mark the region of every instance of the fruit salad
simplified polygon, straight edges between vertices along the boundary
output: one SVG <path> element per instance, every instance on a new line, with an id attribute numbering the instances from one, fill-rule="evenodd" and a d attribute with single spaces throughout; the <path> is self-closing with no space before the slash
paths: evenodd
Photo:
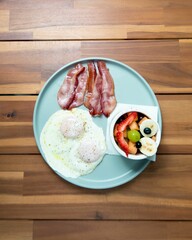
<path id="1" fill-rule="evenodd" d="M 114 126 L 114 138 L 117 145 L 124 151 L 126 155 L 131 154 L 135 155 L 140 153 L 145 155 L 148 156 L 153 156 L 157 151 L 156 136 L 158 129 L 158 124 L 154 121 L 144 114 L 139 112 L 128 112 L 130 113 L 126 113 L 119 117 Z"/>

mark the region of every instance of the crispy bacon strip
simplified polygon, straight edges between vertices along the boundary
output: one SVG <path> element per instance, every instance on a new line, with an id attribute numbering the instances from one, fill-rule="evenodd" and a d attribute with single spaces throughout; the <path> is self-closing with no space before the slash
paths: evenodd
<path id="1" fill-rule="evenodd" d="M 75 96 L 75 90 L 77 86 L 78 82 L 77 77 L 85 68 L 80 64 L 77 64 L 73 69 L 69 70 L 62 85 L 59 90 L 57 95 L 57 99 L 58 103 L 62 109 L 68 109 L 68 108 L 72 102 Z"/>
<path id="2" fill-rule="evenodd" d="M 88 77 L 87 72 L 85 69 L 83 72 L 78 75 L 78 84 L 75 90 L 75 96 L 73 100 L 68 109 L 70 110 L 71 109 L 79 106 L 83 104 L 84 103 L 84 99 L 87 83 Z"/>
<path id="3" fill-rule="evenodd" d="M 102 82 L 102 78 L 99 72 L 98 72 L 96 77 L 93 89 L 91 96 L 89 100 L 89 111 L 92 116 L 97 116 L 102 114 L 101 98 Z"/>
<path id="4" fill-rule="evenodd" d="M 93 90 L 96 76 L 96 70 L 95 66 L 93 62 L 88 62 L 88 78 L 87 82 L 86 91 L 84 102 L 85 108 L 86 106 L 89 110 L 91 108 L 90 103 L 90 99 L 92 95 Z"/>
<path id="5" fill-rule="evenodd" d="M 116 106 L 117 102 L 115 96 L 114 86 L 114 82 L 112 77 L 109 71 L 106 66 L 105 62 L 103 61 L 98 61 L 97 65 L 100 73 L 102 77 L 103 81 L 102 82 L 101 99 L 102 110 L 103 114 L 107 117 L 109 117 L 109 116 Z"/>

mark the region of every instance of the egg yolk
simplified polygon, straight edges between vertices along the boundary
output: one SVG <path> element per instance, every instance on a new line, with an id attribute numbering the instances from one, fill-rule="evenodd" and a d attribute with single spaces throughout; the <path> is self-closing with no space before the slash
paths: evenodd
<path id="1" fill-rule="evenodd" d="M 61 124 L 61 125 L 60 129 L 62 134 L 67 138 L 76 138 L 81 135 L 84 131 L 84 124 L 81 119 L 76 118 L 78 117 L 73 116 L 69 116 L 65 118 L 64 118 Z"/>
<path id="2" fill-rule="evenodd" d="M 82 160 L 86 162 L 94 162 L 96 161 L 102 156 L 103 152 L 102 148 L 100 146 L 97 142 L 93 141 L 93 139 L 89 139 L 85 138 L 81 143 L 78 148 L 78 152 L 81 159 Z"/>

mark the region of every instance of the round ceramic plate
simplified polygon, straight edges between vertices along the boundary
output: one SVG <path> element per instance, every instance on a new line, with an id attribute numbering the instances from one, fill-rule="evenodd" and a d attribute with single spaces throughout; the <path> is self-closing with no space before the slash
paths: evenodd
<path id="1" fill-rule="evenodd" d="M 34 133 L 37 145 L 45 161 L 46 160 L 40 145 L 40 135 L 44 125 L 50 116 L 60 108 L 57 102 L 57 93 L 67 73 L 73 66 L 79 62 L 86 65 L 89 60 L 97 61 L 98 60 L 104 60 L 106 63 L 114 80 L 115 86 L 115 93 L 117 102 L 131 104 L 156 106 L 159 108 L 158 115 L 158 122 L 161 129 L 162 125 L 161 113 L 158 102 L 152 90 L 143 77 L 134 70 L 121 62 L 106 58 L 85 58 L 70 63 L 64 66 L 51 76 L 42 89 L 36 102 L 33 118 L 33 123 Z M 109 155 L 105 155 L 103 160 L 92 173 L 76 178 L 67 178 L 57 172 L 56 173 L 62 178 L 76 185 L 87 188 L 96 189 L 104 189 L 118 186 L 128 182 L 140 174 L 146 168 L 150 161 L 148 159 L 137 161 L 126 159 L 121 156 Z M 107 120 L 104 116 L 93 118 L 94 122 L 103 129 L 105 135 L 106 130 Z M 82 105 L 80 108 L 86 109 Z"/>

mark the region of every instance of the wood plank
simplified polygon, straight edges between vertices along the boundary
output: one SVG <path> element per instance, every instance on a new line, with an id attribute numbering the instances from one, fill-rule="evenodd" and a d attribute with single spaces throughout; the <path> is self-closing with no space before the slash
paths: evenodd
<path id="1" fill-rule="evenodd" d="M 117 221 L 85 221 L 87 222 L 81 221 L 37 221 L 31 222 L 33 221 L 11 220 L 8 221 L 2 220 L 0 222 L 0 239 L 13 240 L 32 240 L 45 239 L 49 240 L 53 239 L 58 240 L 63 238 L 72 240 L 79 239 L 79 237 L 93 239 L 104 238 L 102 237 L 113 239 L 123 239 L 127 238 L 136 239 L 183 239 L 183 240 L 192 238 L 191 228 L 191 221 L 184 222 L 166 221 L 141 221 L 137 222 L 133 221 L 125 221 L 121 222 Z M 136 229 L 140 229 L 140 231 L 136 231 Z M 34 226 L 32 230 L 33 224 Z"/>
<path id="2" fill-rule="evenodd" d="M 190 39 L 188 40 L 180 40 L 179 43 L 180 47 L 180 51 L 181 61 L 185 62 L 183 63 L 190 61 L 191 61 L 192 51 L 192 40 Z"/>
<path id="3" fill-rule="evenodd" d="M 67 63 L 76 59 L 80 58 L 80 44 L 82 43 L 76 42 L 0 42 L 0 56 L 1 60 L 0 69 L 0 80 L 1 88 L 0 93 L 6 94 L 13 93 L 23 93 L 27 94 L 34 93 L 38 93 L 42 87 L 44 82 L 57 70 L 61 67 Z"/>
<path id="4" fill-rule="evenodd" d="M 122 1 L 115 0 L 107 1 L 104 2 L 101 0 L 94 2 L 87 0 L 67 0 L 64 2 L 61 0 L 55 0 L 53 3 L 51 0 L 47 0 L 46 3 L 42 0 L 37 0 L 35 1 L 37 5 L 33 5 L 33 1 L 29 1 L 21 0 L 17 2 L 11 0 L 7 0 L 5 1 L 1 1 L 0 9 L 2 10 L 6 10 L 10 9 L 11 10 L 20 9 L 24 9 L 28 10 L 33 9 L 38 9 L 37 4 L 40 8 L 45 9 L 50 8 L 50 6 L 54 8 L 59 8 L 62 4 L 62 7 L 66 9 L 69 8 L 75 8 L 79 9 L 83 8 L 90 9 L 95 9 L 108 8 L 106 9 L 113 8 L 119 8 L 119 9 L 132 7 L 130 8 L 141 8 L 141 7 L 150 9 L 155 7 L 156 8 L 180 8 L 182 5 L 184 8 L 188 8 L 192 6 L 192 4 L 190 0 L 184 0 L 186 1 L 178 0 L 164 0 L 160 1 L 156 0 L 140 0 L 134 1 L 130 0 Z"/>
<path id="5" fill-rule="evenodd" d="M 189 0 L 181 1 L 183 0 L 160 0 L 162 1 L 154 0 L 141 0 L 133 1 L 129 0 L 123 1 L 115 0 L 107 1 L 103 2 L 102 0 L 98 0 L 95 2 L 94 2 L 87 0 L 74 0 L 74 7 L 77 8 L 95 8 L 93 9 L 102 8 L 125 8 L 129 7 L 136 8 L 138 7 L 149 8 L 149 9 L 155 7 L 163 8 L 167 7 L 172 8 L 184 6 L 182 7 L 191 7 L 192 5 L 191 1 Z"/>
<path id="6" fill-rule="evenodd" d="M 21 195 L 23 192 L 23 181 L 24 173 L 22 172 L 7 172 L 3 171 L 5 172 L 0 172 L 0 193 L 3 194 L 9 194 L 11 192 L 14 196 L 14 194 L 18 195 L 19 194 Z"/>
<path id="7" fill-rule="evenodd" d="M 0 172 L 24 172 L 25 175 L 27 172 L 31 172 L 35 173 L 36 171 L 41 173 L 44 172 L 48 173 L 52 172 L 48 166 L 44 161 L 41 155 L 0 155 Z"/>
<path id="8" fill-rule="evenodd" d="M 191 25 L 192 19 L 192 8 L 190 7 L 185 7 L 181 6 L 177 7 L 171 7 L 169 6 L 164 9 L 164 21 L 165 25 L 177 25 L 175 26 L 182 25 L 180 26 L 187 25 Z"/>
<path id="9" fill-rule="evenodd" d="M 2 131 L 0 135 L 0 140 L 3 151 L 8 153 L 12 152 L 23 151 L 21 150 L 23 147 L 24 152 L 38 152 L 35 140 L 33 136 L 32 119 L 33 115 L 33 111 L 36 98 L 32 96 L 22 97 L 16 97 L 1 97 L 3 104 L 1 104 L 0 111 L 1 115 L 0 119 L 0 123 Z"/>
<path id="10" fill-rule="evenodd" d="M 96 220 L 100 219 L 123 220 L 191 220 L 192 206 L 191 199 L 187 199 L 166 198 L 150 197 L 141 195 L 129 196 L 123 193 L 116 194 L 110 193 L 106 194 L 104 190 L 103 194 L 95 193 L 85 194 L 81 193 L 78 195 L 56 195 L 34 196 L 26 196 L 22 197 L 14 195 L 6 195 L 0 197 L 1 202 L 0 207 L 0 217 L 3 219 L 74 219 L 91 219 Z"/>
<path id="11" fill-rule="evenodd" d="M 33 114 L 34 102 L 36 101 L 37 97 L 29 96 L 24 97 L 4 96 L 6 97 L 1 97 L 1 111 L 0 109 L 1 115 L 1 119 L 0 117 L 1 122 L 9 123 L 12 122 L 31 122 L 32 120 Z"/>
<path id="12" fill-rule="evenodd" d="M 187 38 L 192 38 L 191 29 L 192 31 L 191 25 L 185 26 L 186 25 L 179 26 L 169 25 L 171 26 L 165 25 L 156 25 L 148 26 L 150 25 L 138 26 L 140 25 L 130 26 L 130 24 L 127 28 L 127 39 L 171 39 L 175 39 L 182 38 L 180 39 Z"/>
<path id="13" fill-rule="evenodd" d="M 9 11 L 5 10 L 0 10 L 0 32 L 5 31 L 5 32 L 8 31 L 9 27 Z"/>
<path id="14" fill-rule="evenodd" d="M 0 32 L 0 40 L 62 40 L 84 40 L 82 39 L 89 40 L 118 39 L 116 40 L 125 39 L 176 39 L 180 38 L 183 39 L 188 38 L 192 38 L 192 29 L 191 25 L 174 26 L 156 25 L 137 25 L 131 24 L 115 25 L 115 26 L 105 24 L 99 25 L 96 24 L 92 26 L 84 26 L 80 25 L 72 26 L 50 26 L 42 28 L 43 27 L 37 27 L 33 29 L 25 30 L 17 30 L 6 32 L 4 31 Z"/>
<path id="15" fill-rule="evenodd" d="M 150 86 L 156 94 L 167 93 L 191 93 L 192 91 L 192 61 L 190 62 L 186 62 L 182 61 L 178 63 L 148 63 L 126 62 L 127 64 L 138 72 L 146 79 Z"/>
<path id="16" fill-rule="evenodd" d="M 104 56 L 109 58 L 113 58 L 121 61 L 140 62 L 147 62 L 178 62 L 179 58 L 179 45 L 177 40 L 159 40 L 153 41 L 155 40 L 139 41 L 133 40 L 131 41 L 99 41 L 101 42 L 93 41 L 83 41 L 81 45 L 81 56 L 83 57 L 100 56 Z"/>
<path id="17" fill-rule="evenodd" d="M 189 153 L 191 148 L 192 142 L 190 138 L 190 133 L 192 118 L 192 113 L 189 109 L 190 104 L 187 99 L 191 99 L 190 102 L 192 99 L 192 95 L 188 95 L 179 96 L 181 95 L 170 96 L 160 95 L 162 96 L 157 96 L 159 101 L 161 110 L 162 112 L 163 124 L 163 128 L 161 145 L 159 148 L 159 152 L 168 152 L 172 153 L 173 148 L 175 153 L 179 153 L 179 149 L 182 145 L 182 152 L 185 153 Z M 188 139 L 187 141 L 183 141 L 184 139 Z M 184 133 L 185 137 L 181 135 Z M 189 139 L 189 145 L 187 142 Z"/>
<path id="18" fill-rule="evenodd" d="M 192 74 L 192 62 L 190 59 L 190 41 L 169 41 L 109 41 L 65 42 L 57 42 L 53 41 L 49 42 L 0 42 L 0 55 L 1 59 L 0 68 L 0 94 L 35 94 L 39 92 L 47 79 L 62 66 L 70 62 L 83 57 L 102 56 L 112 58 L 120 61 L 132 67 L 145 77 L 155 92 L 156 93 L 191 93 L 192 89 L 192 84 L 191 80 Z"/>
<path id="19" fill-rule="evenodd" d="M 21 0 L 17 2 L 11 0 L 5 0 L 7 1 L 2 1 L 1 0 L 0 9 L 5 10 L 9 9 L 12 10 L 25 9 L 26 11 L 32 9 L 39 9 L 37 8 L 48 9 L 46 8 L 50 9 L 52 6 L 53 10 L 55 8 L 60 8 L 61 6 L 64 8 L 72 8 L 73 6 L 73 0 L 65 0 L 64 2 L 61 0 L 57 0 L 53 2 L 51 0 L 47 0 L 46 2 L 43 0 L 36 0 L 35 3 L 37 4 L 34 4 L 34 0 L 30 1 Z"/>
<path id="20" fill-rule="evenodd" d="M 0 32 L 0 38 L 1 42 L 3 40 L 26 40 L 33 39 L 33 33 L 31 32 Z"/>
<path id="21" fill-rule="evenodd" d="M 0 153 L 39 153 L 36 144 L 34 137 L 32 125 L 32 119 L 34 106 L 36 98 L 28 96 L 22 97 L 17 96 L 13 97 L 10 96 L 0 97 Z M 158 95 L 157 97 L 159 102 L 162 113 L 163 123 L 163 129 L 162 140 L 157 153 L 192 153 L 191 151 L 192 137 L 190 133 L 192 118 L 192 112 L 188 110 L 192 103 L 192 95 Z M 183 141 L 183 139 L 187 139 L 187 141 Z M 177 102 L 180 104 L 175 104 Z"/>
<path id="22" fill-rule="evenodd" d="M 150 221 L 137 221 L 139 222 L 131 221 L 120 221 L 122 222 L 114 221 L 52 221 L 34 221 L 34 240 L 57 240 L 65 238 L 67 240 L 78 240 L 79 238 L 86 239 L 94 240 L 99 239 L 109 239 L 113 240 L 117 239 L 121 240 L 126 239 L 141 240 L 139 239 L 155 240 L 153 239 L 160 240 L 174 240 L 179 239 L 186 240 L 192 238 L 192 222 L 157 221 L 154 222 Z"/>
<path id="23" fill-rule="evenodd" d="M 23 220 L 17 221 L 19 220 L 0 220 L 0 240 L 32 240 L 33 238 L 33 222 L 31 221 Z"/>
<path id="24" fill-rule="evenodd" d="M 41 175 L 41 173 L 47 174 L 52 173 L 52 171 L 44 161 L 41 155 L 5 155 L 1 154 L 0 157 L 0 171 L 3 172 L 24 172 L 25 176 L 25 181 L 26 179 L 26 174 L 29 173 L 37 174 Z M 187 172 L 187 173 L 192 171 L 191 159 L 191 155 L 185 155 L 183 158 L 182 155 L 176 154 L 178 155 L 166 155 L 160 154 L 162 155 L 159 155 L 157 160 L 154 164 L 150 164 L 145 171 L 152 172 L 159 174 L 163 174 L 164 172 L 168 173 L 170 169 L 177 174 Z M 39 186 L 36 186 L 36 190 L 37 190 Z M 66 191 L 68 191 L 67 186 L 66 187 Z"/>
<path id="25" fill-rule="evenodd" d="M 82 219 L 103 220 L 101 219 L 110 220 L 191 220 L 192 205 L 190 200 L 180 199 L 182 200 L 170 199 L 162 199 L 146 197 L 139 195 L 134 197 L 130 196 L 124 196 L 121 194 L 109 197 L 105 195 L 96 195 L 92 196 L 91 192 L 90 195 L 82 195 L 80 192 L 79 196 L 75 195 L 65 196 L 52 195 L 40 196 L 26 196 L 22 197 L 6 196 L 0 198 L 1 202 L 0 207 L 0 215 L 2 219 L 69 219 Z M 109 201 L 105 201 L 106 197 Z M 138 198 L 142 199 L 139 202 Z"/>
<path id="26" fill-rule="evenodd" d="M 102 197 L 95 196 L 91 198 L 87 195 L 82 198 L 81 193 L 78 199 L 76 195 L 72 198 L 68 198 L 68 203 L 65 196 L 59 197 L 56 195 L 41 197 L 32 197 L 14 198 L 11 196 L 15 202 L 10 203 L 10 197 L 1 197 L 0 212 L 1 219 L 68 219 L 85 219 L 99 220 L 103 219 L 110 220 L 159 220 L 192 220 L 191 215 L 192 209 L 191 204 L 191 200 L 181 200 L 177 201 L 173 199 L 166 200 L 150 198 L 148 197 L 141 200 L 145 202 L 138 202 L 138 197 L 123 197 L 124 202 L 118 201 L 111 203 L 99 200 L 94 200 Z M 49 199 L 55 199 L 60 201 L 52 201 Z M 102 199 L 107 198 L 103 196 Z M 116 197 L 120 198 L 122 197 L 117 196 Z"/>
<path id="27" fill-rule="evenodd" d="M 105 8 L 98 8 L 96 12 L 95 9 L 88 9 L 84 8 L 80 9 L 75 8 L 71 9 L 61 8 L 56 8 L 52 7 L 52 11 L 47 8 L 40 8 L 37 4 L 37 9 L 33 8 L 28 11 L 22 8 L 20 9 L 15 9 L 10 11 L 10 30 L 22 30 L 34 28 L 39 27 L 64 26 L 71 26 L 82 25 L 86 26 L 98 24 L 99 25 L 105 24 L 109 25 L 130 24 L 143 24 L 147 25 L 162 24 L 163 14 L 163 10 L 160 8 L 150 8 L 152 9 L 145 8 L 144 12 L 142 7 L 138 8 L 113 8 L 109 9 Z"/>
<path id="28" fill-rule="evenodd" d="M 49 0 L 45 3 L 41 0 L 33 4 L 33 1 L 22 1 L 17 2 L 13 1 L 1 1 L 0 4 L 1 17 L 2 19 L 0 27 L 0 39 L 5 40 L 15 40 L 26 39 L 30 40 L 41 39 L 107 39 L 126 39 L 135 38 L 139 39 L 150 38 L 192 38 L 191 23 L 191 3 L 189 0 L 183 1 L 179 0 L 175 1 L 170 0 L 156 1 L 147 0 L 134 2 L 130 0 L 126 1 L 120 1 L 114 0 L 104 3 L 100 0 L 96 2 L 92 2 L 85 0 L 71 0 L 65 1 L 57 0 L 53 2 Z"/>
<path id="29" fill-rule="evenodd" d="M 6 194 L 0 194 L 0 217 L 3 219 L 79 219 L 118 219 L 126 220 L 131 219 L 160 220 L 192 220 L 192 184 L 191 186 L 192 177 L 191 173 L 192 169 L 191 163 L 192 155 L 159 155 L 155 163 L 151 163 L 143 173 L 132 181 L 116 188 L 104 190 L 92 190 L 78 187 L 63 180 L 52 172 L 39 156 L 20 155 L 16 156 L 6 156 L 0 155 L 0 171 L 6 176 L 7 171 L 14 173 L 20 171 L 24 171 L 23 187 L 23 194 L 15 193 L 14 188 L 9 188 Z"/>
<path id="30" fill-rule="evenodd" d="M 128 189 L 126 186 L 120 190 L 124 192 L 133 196 L 137 195 L 163 199 L 164 197 L 168 198 L 185 199 L 186 194 L 188 197 L 188 199 L 192 199 L 192 188 L 190 183 L 192 179 L 190 175 L 192 168 L 191 164 L 192 156 L 187 154 L 184 159 L 179 155 L 172 155 L 168 157 L 167 155 L 159 155 L 156 162 L 150 165 L 135 182 L 134 185 L 130 184 Z M 85 193 L 89 193 L 86 191 L 82 191 L 82 189 L 72 186 L 61 179 L 51 171 L 44 162 L 41 158 L 41 164 L 43 165 L 38 171 L 36 170 L 26 169 L 25 174 L 23 185 L 23 194 L 26 196 L 41 195 L 72 194 Z M 148 189 L 145 189 L 145 186 L 151 185 L 151 181 L 152 182 L 156 183 Z M 98 190 L 91 192 L 98 193 Z M 159 189 L 157 193 L 156 191 L 157 187 Z M 42 184 L 38 184 L 39 181 Z M 24 164 L 27 165 L 27 162 Z"/>
<path id="31" fill-rule="evenodd" d="M 83 25 L 73 26 L 63 26 L 53 27 L 37 28 L 27 31 L 29 34 L 33 34 L 33 39 L 58 39 L 62 40 L 64 35 L 67 40 L 77 39 L 80 40 L 85 39 L 89 40 L 100 39 L 119 39 L 155 39 L 160 38 L 164 39 L 171 38 L 169 39 L 182 38 L 192 38 L 192 28 L 190 25 L 186 26 L 175 26 L 153 25 L 136 25 L 132 24 L 114 25 L 105 25 L 107 24 L 97 25 L 90 26 L 86 26 L 86 29 Z M 22 35 L 19 35 L 20 32 L 23 33 L 22 30 L 14 31 L 10 37 L 15 35 L 15 40 L 19 39 Z M 0 38 L 6 39 L 6 36 L 1 36 L 0 32 Z M 27 37 L 30 38 L 30 35 Z"/>

